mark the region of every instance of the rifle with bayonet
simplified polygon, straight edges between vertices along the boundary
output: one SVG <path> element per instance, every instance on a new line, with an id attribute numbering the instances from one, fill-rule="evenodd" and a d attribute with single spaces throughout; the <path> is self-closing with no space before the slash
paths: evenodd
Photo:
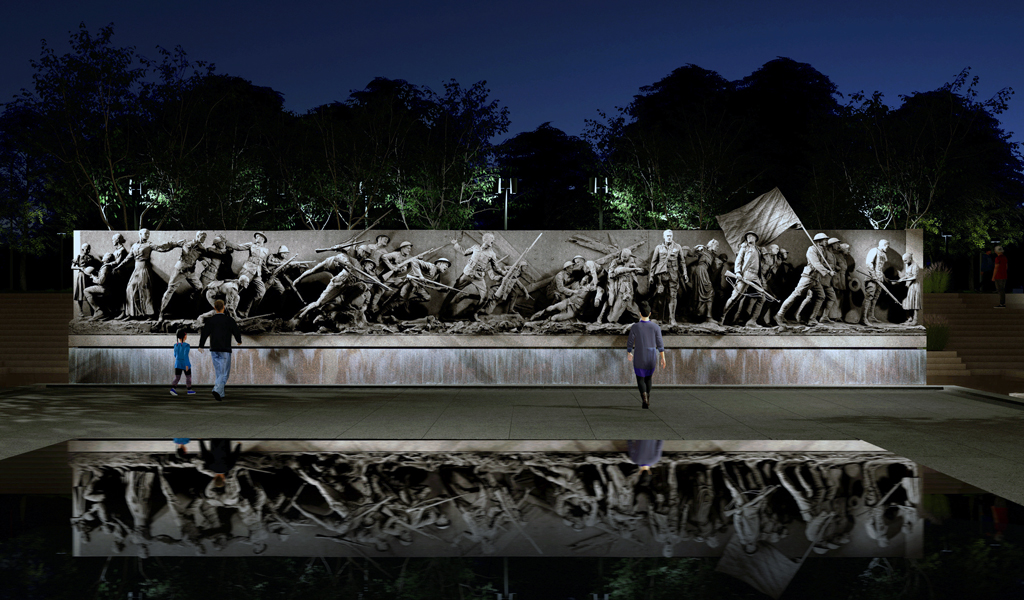
<path id="1" fill-rule="evenodd" d="M 423 284 L 428 287 L 435 289 L 445 288 L 452 291 L 459 292 L 460 290 L 437 281 L 432 280 L 425 278 L 412 275 L 407 275 L 406 278 L 419 282 Z"/>
<path id="2" fill-rule="evenodd" d="M 299 256 L 297 255 L 291 257 L 275 268 L 268 278 L 265 284 L 268 287 L 272 285 L 275 280 L 279 277 L 283 280 L 288 288 L 292 290 L 303 304 L 307 303 L 298 291 L 293 282 L 287 275 L 281 272 Z M 297 261 L 294 266 L 309 263 L 312 261 Z"/>
<path id="3" fill-rule="evenodd" d="M 727 278 L 733 278 L 740 282 L 747 284 L 748 286 L 756 291 L 760 294 L 767 300 L 771 302 L 778 302 L 780 301 L 758 284 L 743 277 L 735 273 L 730 270 L 726 270 L 725 274 Z"/>
<path id="4" fill-rule="evenodd" d="M 901 301 L 896 298 L 887 288 L 884 284 L 884 282 L 873 275 L 860 269 L 856 269 L 856 272 L 860 273 L 868 278 L 872 281 L 876 282 L 881 289 L 886 292 L 891 299 L 898 304 L 901 304 Z"/>
<path id="5" fill-rule="evenodd" d="M 317 253 L 330 252 L 336 252 L 360 244 L 361 242 L 357 240 L 353 240 L 351 241 L 326 248 L 318 248 L 314 251 Z"/>
<path id="6" fill-rule="evenodd" d="M 384 274 L 381 279 L 387 281 L 394 273 L 401 271 L 404 266 L 409 264 L 416 260 L 418 260 L 427 255 L 438 251 L 445 246 L 439 246 L 431 249 L 409 258 L 398 264 L 395 267 Z"/>
<path id="7" fill-rule="evenodd" d="M 501 283 L 495 292 L 494 297 L 495 301 L 504 301 L 507 297 L 518 280 L 521 273 L 517 271 L 527 253 L 532 249 L 543 234 L 542 231 L 534 241 L 506 271 Z"/>

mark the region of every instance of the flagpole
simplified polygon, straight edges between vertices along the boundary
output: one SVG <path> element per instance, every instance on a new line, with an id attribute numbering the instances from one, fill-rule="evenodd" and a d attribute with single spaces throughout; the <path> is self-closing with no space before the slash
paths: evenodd
<path id="1" fill-rule="evenodd" d="M 830 266 L 821 249 L 814 241 L 809 234 L 802 224 L 803 223 L 798 221 L 800 227 L 808 238 L 812 245 L 816 250 L 825 266 L 831 270 Z"/>

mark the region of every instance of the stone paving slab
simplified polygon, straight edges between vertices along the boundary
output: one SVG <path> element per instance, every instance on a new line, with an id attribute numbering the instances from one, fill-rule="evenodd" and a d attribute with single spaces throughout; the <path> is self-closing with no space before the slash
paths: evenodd
<path id="1" fill-rule="evenodd" d="M 642 410 L 635 389 L 630 386 L 554 388 L 534 387 L 430 387 L 232 386 L 225 402 L 213 402 L 208 388 L 198 387 L 198 395 L 170 397 L 165 386 L 31 386 L 0 393 L 0 460 L 71 439 L 157 439 L 161 437 L 231 437 L 240 439 L 439 440 L 505 439 L 510 440 L 618 440 L 654 437 L 672 440 L 862 440 L 1024 505 L 1024 404 L 1013 398 L 952 386 L 797 388 L 655 386 L 650 410 Z"/>

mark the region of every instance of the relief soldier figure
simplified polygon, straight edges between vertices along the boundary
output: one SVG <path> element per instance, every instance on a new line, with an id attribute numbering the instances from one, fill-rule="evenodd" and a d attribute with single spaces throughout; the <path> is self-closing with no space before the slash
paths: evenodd
<path id="1" fill-rule="evenodd" d="M 266 288 L 263 279 L 263 275 L 266 269 L 267 260 L 270 255 L 270 249 L 266 247 L 267 239 L 266 235 L 260 231 L 253 234 L 254 241 L 240 245 L 228 242 L 227 247 L 235 251 L 248 251 L 249 255 L 243 264 L 238 276 L 239 290 L 248 290 L 251 285 L 253 289 L 252 295 L 246 305 L 239 313 L 242 318 L 247 317 L 250 310 L 258 306 L 266 292 Z"/>
<path id="2" fill-rule="evenodd" d="M 233 318 L 238 318 L 237 310 L 240 300 L 240 286 L 237 279 L 231 279 L 229 280 L 216 280 L 209 283 L 204 287 L 205 291 L 205 297 L 210 306 L 214 308 L 214 303 L 218 297 L 223 297 L 225 304 L 225 312 Z"/>
<path id="3" fill-rule="evenodd" d="M 670 230 L 664 230 L 663 235 L 663 243 L 657 246 L 652 253 L 649 271 L 651 280 L 651 287 L 656 286 L 655 296 L 662 299 L 664 294 L 668 292 L 667 317 L 671 325 L 676 325 L 676 311 L 677 299 L 680 289 L 680 276 L 685 283 L 689 283 L 689 276 L 686 266 L 684 248 L 673 241 L 674 233 Z"/>
<path id="4" fill-rule="evenodd" d="M 506 274 L 506 269 L 500 263 L 493 249 L 494 237 L 493 233 L 484 233 L 482 239 L 482 243 L 463 250 L 456 239 L 451 242 L 456 251 L 470 257 L 462 273 L 453 286 L 459 292 L 445 301 L 446 305 L 454 311 L 460 299 L 473 295 L 479 296 L 479 302 L 476 307 L 473 317 L 476 321 L 490 298 L 490 287 L 485 280 L 489 275 L 493 281 Z M 452 314 L 451 317 L 458 317 L 458 314 Z"/>
<path id="5" fill-rule="evenodd" d="M 574 265 L 573 261 L 567 261 L 563 263 L 563 267 L 554 277 L 546 289 L 546 296 L 550 304 L 556 303 L 566 298 L 572 294 L 572 289 L 569 287 L 572 283 L 571 279 L 573 275 Z"/>
<path id="6" fill-rule="evenodd" d="M 349 311 L 355 321 L 362 324 L 366 323 L 365 313 L 367 308 L 367 302 L 373 286 L 386 287 L 376 277 L 375 271 L 377 264 L 371 257 L 363 258 L 362 270 L 358 269 L 351 265 L 347 266 L 331 279 L 327 287 L 321 294 L 319 298 L 302 309 L 295 318 L 300 320 L 313 310 L 321 309 L 343 294 L 362 300 L 350 302 L 355 309 L 355 312 Z"/>
<path id="7" fill-rule="evenodd" d="M 735 260 L 734 266 L 736 279 L 734 283 L 734 290 L 725 305 L 719 325 L 724 325 L 730 310 L 733 306 L 737 306 L 743 295 L 749 289 L 756 292 L 759 287 L 763 289 L 762 273 L 763 267 L 761 249 L 757 246 L 758 234 L 752 231 L 745 232 L 745 241 L 741 246 Z M 758 312 L 766 299 L 761 291 L 761 298 L 756 307 L 754 313 Z M 756 314 L 751 316 L 746 326 L 755 326 Z M 737 317 L 740 311 L 738 307 Z"/>
<path id="8" fill-rule="evenodd" d="M 197 230 L 194 240 L 188 243 L 183 240 L 174 243 L 176 247 L 181 247 L 181 253 L 175 265 L 168 283 L 168 287 L 162 299 L 157 321 L 162 321 L 167 307 L 176 292 L 186 285 L 192 288 L 192 294 L 204 289 L 200 273 L 197 269 L 197 264 L 201 258 L 208 256 L 221 258 L 226 255 L 226 251 L 208 248 L 203 245 L 207 236 L 206 232 Z"/>
<path id="9" fill-rule="evenodd" d="M 817 233 L 813 239 L 813 243 L 808 249 L 806 254 L 807 264 L 804 269 L 797 287 L 783 303 L 774 319 L 777 325 L 784 326 L 788 324 L 785 315 L 787 311 L 798 298 L 808 291 L 814 294 L 815 302 L 808 325 L 813 326 L 818 324 L 814 317 L 824 300 L 824 291 L 821 284 L 821 279 L 825 277 L 831 277 L 833 272 L 824 261 L 823 254 L 824 245 L 829 237 L 823 233 Z M 799 321 L 799 313 L 797 317 Z"/>
<path id="10" fill-rule="evenodd" d="M 230 258 L 232 252 L 227 246 L 227 239 L 219 235 L 214 237 L 212 245 L 204 256 L 203 262 L 204 266 L 200 274 L 200 282 L 204 290 L 211 282 L 222 279 L 221 274 L 221 269 L 224 268 L 224 259 Z"/>
<path id="11" fill-rule="evenodd" d="M 644 271 L 641 267 L 636 266 L 632 253 L 628 248 L 624 248 L 616 258 L 607 266 L 608 293 L 603 306 L 597 320 L 598 324 L 603 322 L 606 311 L 609 323 L 616 323 L 626 311 L 638 321 L 641 317 L 639 310 L 634 300 L 635 289 L 637 284 L 637 275 Z"/>
<path id="12" fill-rule="evenodd" d="M 111 274 L 115 266 L 115 254 L 108 253 L 103 256 L 100 268 L 96 271 L 92 271 L 93 267 L 87 267 L 83 274 L 90 280 L 91 286 L 83 288 L 83 296 L 91 309 L 92 315 L 91 320 L 108 319 L 105 307 L 109 307 L 111 300 L 109 292 Z"/>
<path id="13" fill-rule="evenodd" d="M 826 266 L 833 272 L 831 276 L 821 278 L 822 288 L 826 301 L 819 311 L 810 315 L 810 320 L 817 320 L 822 324 L 833 324 L 840 317 L 832 315 L 838 312 L 838 300 L 832 283 L 838 274 L 838 262 L 833 248 L 838 246 L 839 240 L 833 237 L 828 239 L 823 250 Z M 811 301 L 811 296 L 807 295 L 798 309 L 797 315 L 802 314 L 804 308 Z"/>
<path id="14" fill-rule="evenodd" d="M 873 248 L 867 253 L 866 260 L 867 271 L 864 288 L 865 297 L 861 325 L 877 325 L 882 323 L 875 316 L 875 307 L 882 292 L 884 278 L 884 269 L 888 259 L 886 254 L 889 247 L 889 242 L 882 238 L 878 243 L 877 247 Z"/>
<path id="15" fill-rule="evenodd" d="M 442 257 L 431 263 L 418 258 L 411 260 L 409 268 L 403 278 L 395 282 L 398 286 L 395 292 L 389 295 L 379 308 L 379 314 L 383 315 L 404 305 L 414 302 L 429 302 L 431 298 L 426 288 L 438 289 L 439 279 L 451 267 L 451 260 Z"/>

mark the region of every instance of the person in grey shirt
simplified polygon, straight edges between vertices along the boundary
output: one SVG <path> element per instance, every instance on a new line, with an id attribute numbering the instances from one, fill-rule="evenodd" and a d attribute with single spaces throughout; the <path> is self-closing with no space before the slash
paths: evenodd
<path id="1" fill-rule="evenodd" d="M 642 402 L 642 408 L 649 409 L 649 403 L 652 381 L 652 376 L 659 361 L 662 368 L 666 368 L 666 363 L 661 329 L 658 325 L 650 320 L 652 308 L 646 301 L 639 306 L 641 317 L 640 321 L 632 325 L 629 332 L 627 343 L 627 358 L 633 365 Z"/>

